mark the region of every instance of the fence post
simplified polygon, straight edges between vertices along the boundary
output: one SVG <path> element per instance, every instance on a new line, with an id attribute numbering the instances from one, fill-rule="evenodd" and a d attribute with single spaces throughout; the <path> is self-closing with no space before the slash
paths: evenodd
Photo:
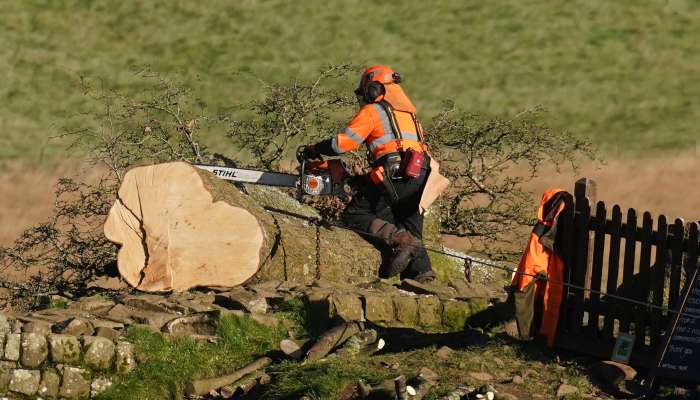
<path id="1" fill-rule="evenodd" d="M 588 178 L 582 178 L 575 182 L 574 192 L 575 202 L 574 225 L 574 241 L 575 245 L 573 261 L 571 264 L 572 272 L 572 283 L 578 286 L 585 287 L 590 274 L 588 266 L 591 252 L 589 228 L 591 209 L 591 203 L 596 199 L 596 183 L 592 180 Z M 579 289 L 573 289 L 573 294 L 570 298 L 571 302 L 572 315 L 569 321 L 569 329 L 573 332 L 579 332 L 583 326 L 584 300 L 585 293 Z"/>
<path id="2" fill-rule="evenodd" d="M 575 182 L 575 189 L 574 194 L 576 199 L 587 197 L 589 200 L 590 204 L 595 204 L 597 200 L 597 183 L 592 179 L 583 177 L 579 179 Z"/>
<path id="3" fill-rule="evenodd" d="M 597 204 L 597 183 L 592 179 L 583 177 L 576 181 L 576 186 L 588 200 L 588 205 L 589 215 L 593 213 L 591 209 Z M 586 222 L 587 229 L 586 234 L 588 237 L 588 253 L 585 266 L 585 286 L 590 289 L 591 286 L 592 270 L 592 263 L 594 251 L 592 231 L 590 229 L 590 217 Z M 586 292 L 583 297 L 590 298 L 590 292 Z"/>

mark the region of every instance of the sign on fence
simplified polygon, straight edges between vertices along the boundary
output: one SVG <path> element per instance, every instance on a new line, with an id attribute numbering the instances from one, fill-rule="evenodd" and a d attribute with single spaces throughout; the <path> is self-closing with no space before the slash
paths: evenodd
<path id="1" fill-rule="evenodd" d="M 700 382 L 700 276 L 696 269 L 680 308 L 680 313 L 673 318 L 667 331 L 666 340 L 659 357 L 659 361 L 653 375 L 661 377 L 675 378 L 683 380 Z"/>

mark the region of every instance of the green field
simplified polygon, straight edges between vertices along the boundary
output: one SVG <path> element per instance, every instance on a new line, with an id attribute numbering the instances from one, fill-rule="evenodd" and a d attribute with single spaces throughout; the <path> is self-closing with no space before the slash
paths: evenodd
<path id="1" fill-rule="evenodd" d="M 139 89 L 130 67 L 147 65 L 189 85 L 208 107 L 215 110 L 260 96 L 260 83 L 236 71 L 250 71 L 265 80 L 276 81 L 310 77 L 322 64 L 349 62 L 362 64 L 387 63 L 403 73 L 407 90 L 426 117 L 438 110 L 443 99 L 450 98 L 466 110 L 504 116 L 541 103 L 549 110 L 549 124 L 594 140 L 606 155 L 621 156 L 657 155 L 659 150 L 694 148 L 698 134 L 700 87 L 700 0 L 622 0 L 534 1 L 530 0 L 361 2 L 357 1 L 169 0 L 114 1 L 73 0 L 0 0 L 0 160 L 20 159 L 29 161 L 58 156 L 60 147 L 48 138 L 58 132 L 68 117 L 81 112 L 85 101 L 80 88 L 80 76 L 98 78 L 105 86 L 133 90 Z M 349 92 L 354 87 L 356 76 L 344 82 Z"/>

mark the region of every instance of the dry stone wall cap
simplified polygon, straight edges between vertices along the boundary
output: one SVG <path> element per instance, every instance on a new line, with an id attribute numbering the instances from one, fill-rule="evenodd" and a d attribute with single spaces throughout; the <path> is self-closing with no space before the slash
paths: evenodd
<path id="1" fill-rule="evenodd" d="M 438 298 L 431 296 L 417 296 L 418 307 L 419 323 L 422 326 L 437 326 L 441 324 L 441 305 Z"/>
<path id="2" fill-rule="evenodd" d="M 394 304 L 391 297 L 379 295 L 364 295 L 365 305 L 365 316 L 367 320 L 381 322 L 390 322 L 395 320 Z"/>
<path id="3" fill-rule="evenodd" d="M 364 321 L 364 312 L 361 300 L 357 295 L 347 294 L 339 294 L 337 295 L 332 295 L 333 308 L 336 315 L 345 321 Z"/>
<path id="4" fill-rule="evenodd" d="M 52 325 L 50 322 L 42 321 L 32 321 L 25 323 L 22 327 L 22 331 L 26 333 L 33 333 L 45 336 L 52 332 Z"/>
<path id="5" fill-rule="evenodd" d="M 94 335 L 106 338 L 110 340 L 115 341 L 119 338 L 120 334 L 120 332 L 112 328 L 103 326 L 98 328 L 97 329 L 96 334 Z"/>
<path id="6" fill-rule="evenodd" d="M 86 320 L 78 318 L 74 318 L 62 329 L 61 333 L 70 335 L 79 336 L 83 335 L 86 336 L 90 336 L 94 334 L 94 328 L 90 322 Z"/>

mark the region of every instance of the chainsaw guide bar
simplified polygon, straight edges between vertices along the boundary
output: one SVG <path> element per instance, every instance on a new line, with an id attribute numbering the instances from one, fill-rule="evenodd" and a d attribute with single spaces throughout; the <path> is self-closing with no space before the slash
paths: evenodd
<path id="1" fill-rule="evenodd" d="M 216 176 L 221 179 L 230 181 L 257 184 L 271 186 L 290 187 L 294 188 L 300 183 L 299 175 L 275 172 L 262 171 L 247 169 L 205 165 L 194 165 L 195 167 L 212 172 Z"/>

